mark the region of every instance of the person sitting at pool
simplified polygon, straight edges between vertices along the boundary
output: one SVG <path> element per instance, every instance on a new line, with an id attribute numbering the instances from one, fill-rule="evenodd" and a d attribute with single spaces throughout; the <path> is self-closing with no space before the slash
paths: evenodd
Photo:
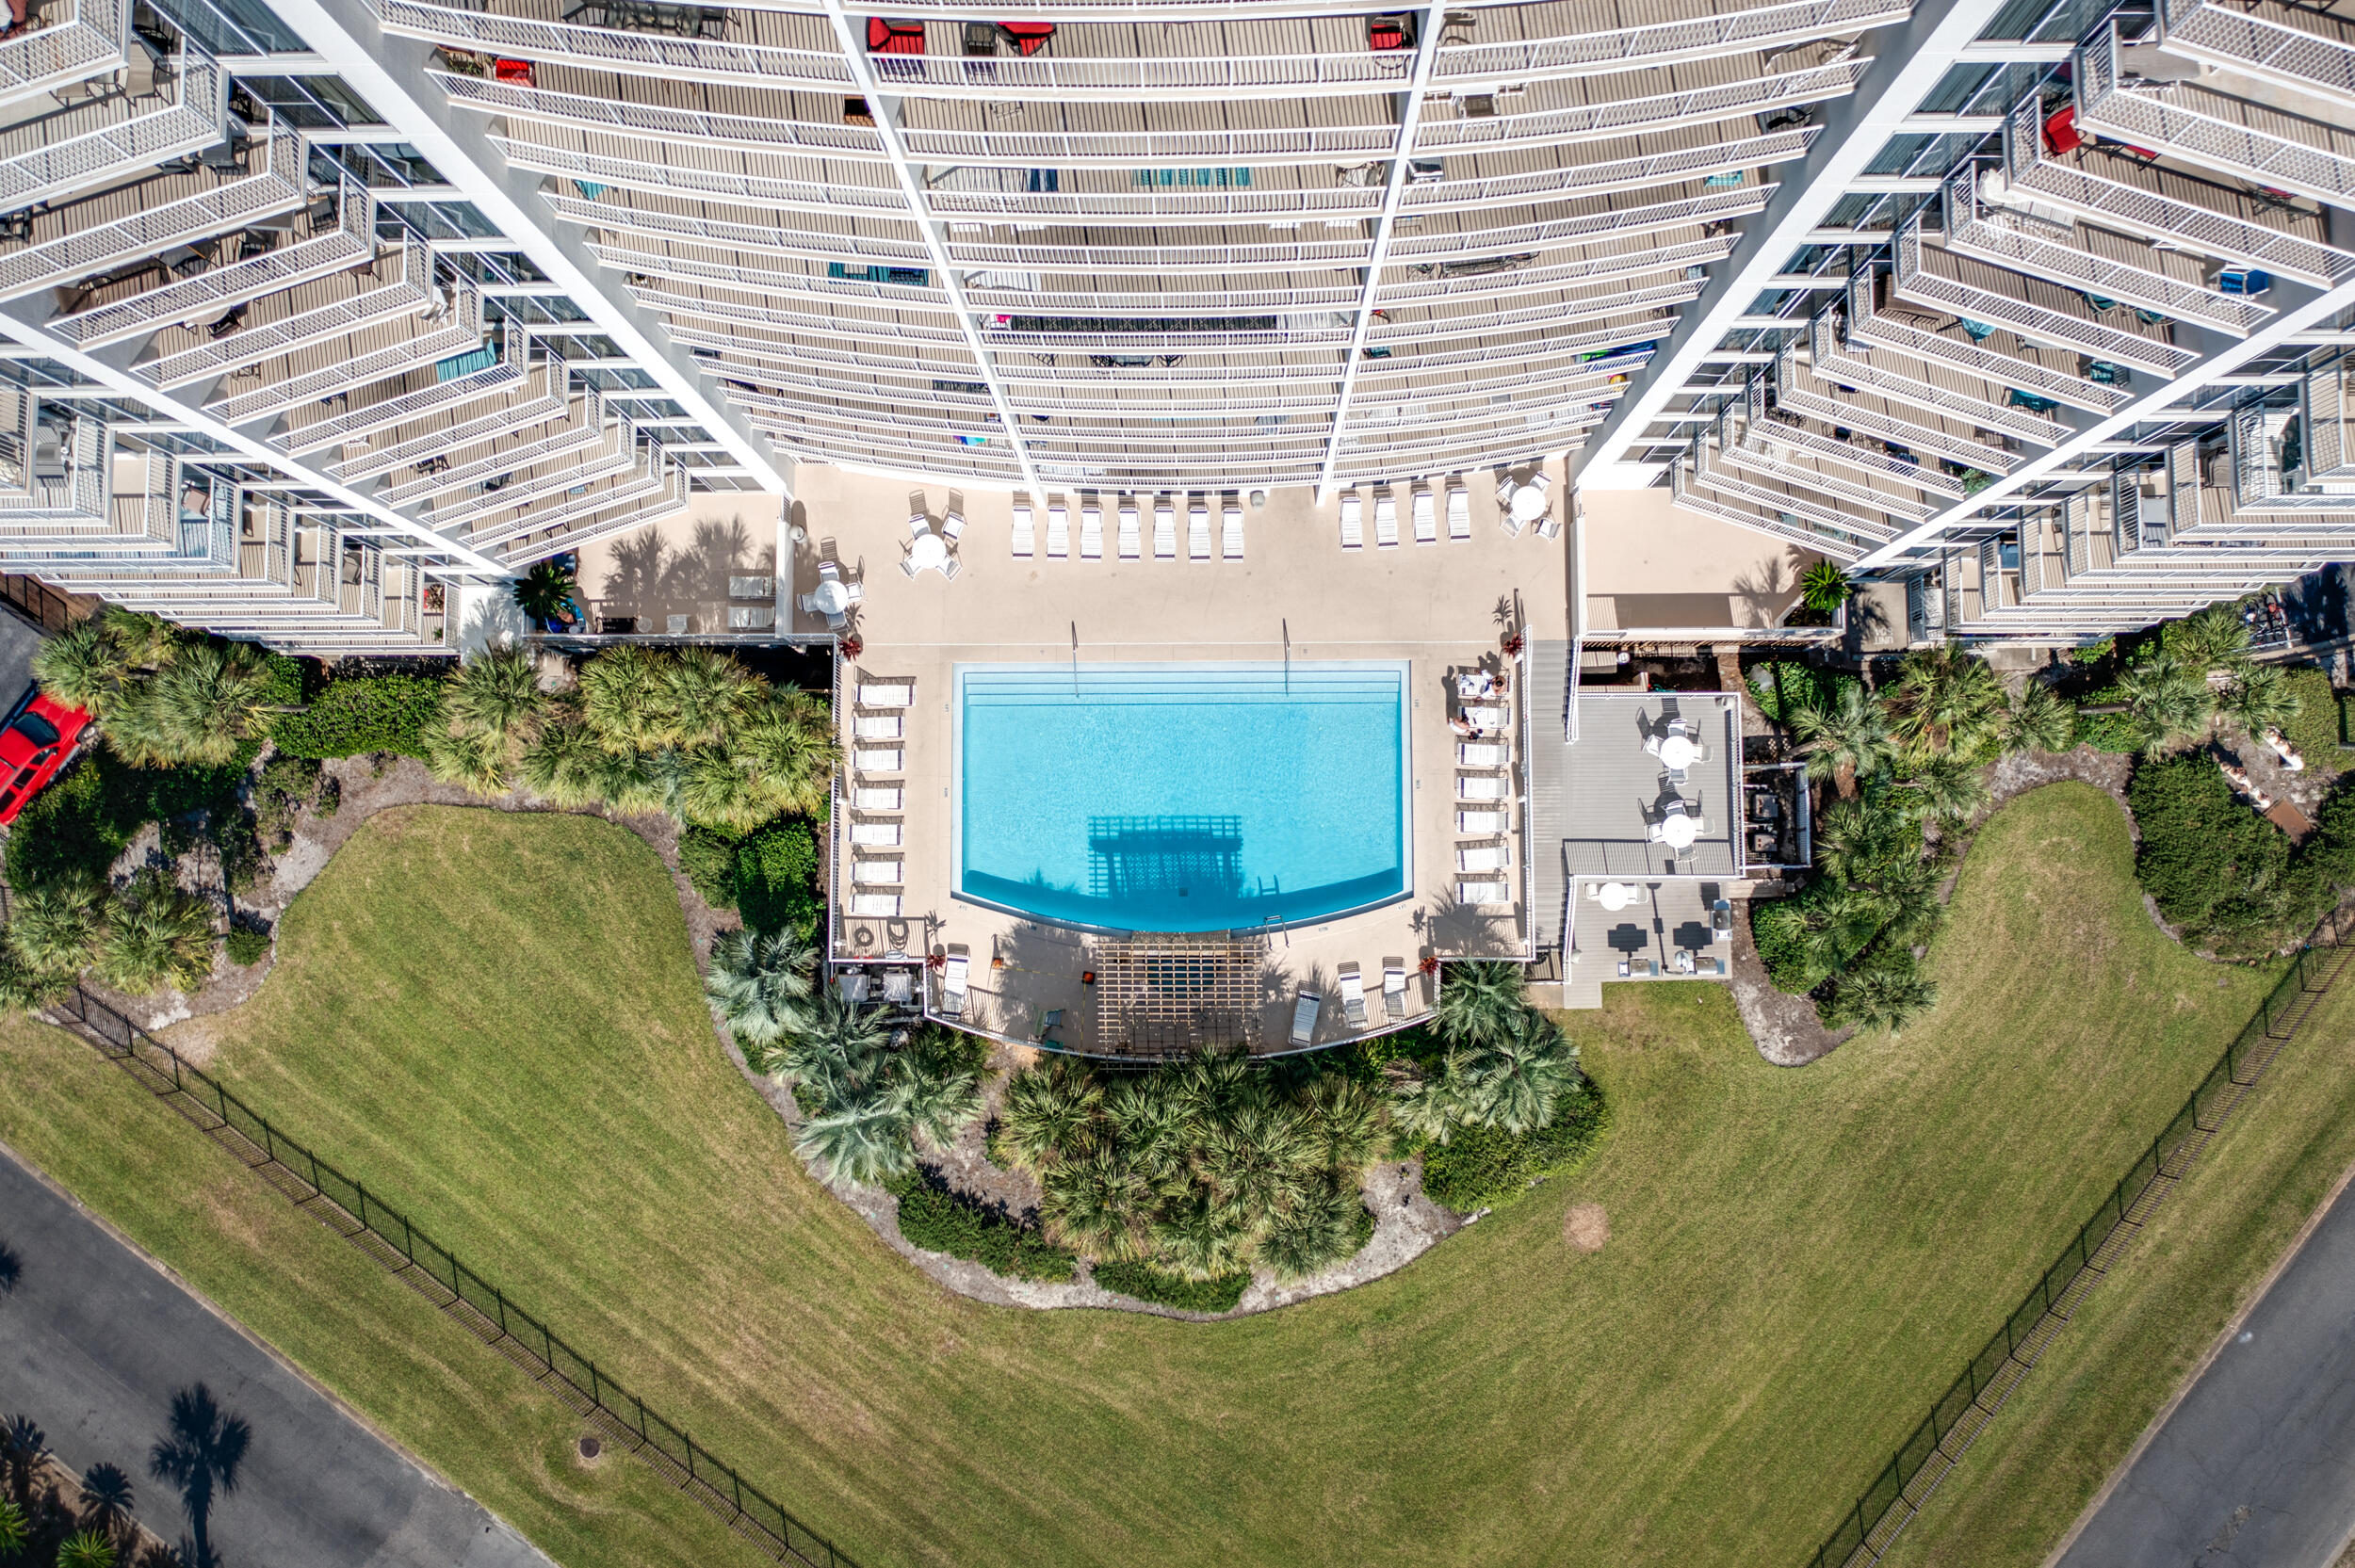
<path id="1" fill-rule="evenodd" d="M 1451 728 L 1460 736 L 1468 738 L 1477 736 L 1480 732 L 1469 719 L 1460 715 L 1450 718 Z"/>

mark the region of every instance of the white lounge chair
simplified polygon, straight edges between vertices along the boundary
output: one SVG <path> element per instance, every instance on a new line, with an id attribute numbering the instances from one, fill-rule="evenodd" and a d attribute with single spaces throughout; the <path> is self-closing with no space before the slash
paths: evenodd
<path id="1" fill-rule="evenodd" d="M 1407 1016 L 1406 987 L 1406 973 L 1403 959 L 1385 959 L 1382 993 L 1387 1015 L 1391 1021 L 1403 1020 Z"/>
<path id="2" fill-rule="evenodd" d="M 1483 906 L 1510 903 L 1509 887 L 1504 881 L 1459 881 L 1456 885 L 1457 903 L 1467 906 Z"/>
<path id="3" fill-rule="evenodd" d="M 1029 558 L 1033 557 L 1035 549 L 1035 525 L 1031 503 L 1027 496 L 1016 496 L 1013 505 L 1012 554 L 1018 558 Z"/>
<path id="4" fill-rule="evenodd" d="M 1399 542 L 1398 525 L 1394 491 L 1387 487 L 1376 492 L 1375 509 L 1375 543 L 1378 548 L 1395 548 Z"/>
<path id="5" fill-rule="evenodd" d="M 913 684 L 906 682 L 861 683 L 857 689 L 857 702 L 860 706 L 877 708 L 905 708 L 913 703 Z"/>
<path id="6" fill-rule="evenodd" d="M 1457 832 L 1468 835 L 1502 833 L 1504 830 L 1507 815 L 1501 811 L 1479 809 L 1459 809 L 1456 814 Z"/>
<path id="7" fill-rule="evenodd" d="M 1341 493 L 1340 508 L 1340 546 L 1347 550 L 1362 549 L 1364 542 L 1362 513 L 1362 499 L 1357 490 L 1352 489 Z"/>
<path id="8" fill-rule="evenodd" d="M 1080 558 L 1085 559 L 1101 559 L 1103 551 L 1103 533 L 1100 505 L 1092 497 L 1082 501 Z"/>
<path id="9" fill-rule="evenodd" d="M 961 945 L 952 945 L 949 947 L 943 972 L 940 1010 L 943 1016 L 954 1018 L 963 1016 L 966 1001 L 969 957 L 966 949 Z"/>
<path id="10" fill-rule="evenodd" d="M 853 823 L 851 832 L 851 842 L 855 848 L 898 848 L 901 842 L 901 825 L 898 822 Z"/>
<path id="11" fill-rule="evenodd" d="M 849 913 L 854 917 L 897 918 L 901 913 L 902 898 L 900 894 L 853 894 L 850 900 L 851 908 Z"/>
<path id="12" fill-rule="evenodd" d="M 1435 498 L 1427 485 L 1416 484 L 1412 491 L 1412 517 L 1413 538 L 1418 545 L 1436 544 L 1438 541 Z"/>
<path id="13" fill-rule="evenodd" d="M 1243 510 L 1239 500 L 1230 496 L 1224 502 L 1221 544 L 1221 557 L 1227 560 L 1242 560 L 1244 555 Z"/>
<path id="14" fill-rule="evenodd" d="M 1448 485 L 1448 536 L 1451 542 L 1469 542 L 1471 538 L 1471 530 L 1468 491 L 1460 476 L 1450 479 Z"/>
<path id="15" fill-rule="evenodd" d="M 1211 539 L 1209 509 L 1206 501 L 1198 493 L 1190 499 L 1188 525 L 1188 559 L 1194 561 L 1209 561 L 1211 558 Z"/>
<path id="16" fill-rule="evenodd" d="M 1501 801 L 1507 798 L 1506 779 L 1499 774 L 1462 774 L 1457 775 L 1457 799 L 1467 801 Z"/>
<path id="17" fill-rule="evenodd" d="M 898 884 L 903 881 L 901 874 L 902 860 L 896 859 L 866 859 L 853 862 L 853 882 L 860 884 Z"/>
<path id="18" fill-rule="evenodd" d="M 1502 743 L 1479 741 L 1459 741 L 1459 765 L 1469 768 L 1503 768 L 1508 760 L 1508 748 Z"/>
<path id="19" fill-rule="evenodd" d="M 859 740 L 899 740 L 904 737 L 904 717 L 897 713 L 858 715 L 854 719 L 853 738 Z"/>
<path id="20" fill-rule="evenodd" d="M 1049 500 L 1047 550 L 1047 557 L 1051 559 L 1068 558 L 1070 544 L 1067 508 L 1061 497 Z"/>
<path id="21" fill-rule="evenodd" d="M 897 785 L 859 786 L 854 789 L 853 805 L 857 809 L 864 811 L 880 811 L 896 812 L 902 808 L 904 797 L 903 789 Z"/>
<path id="22" fill-rule="evenodd" d="M 1458 871 L 1466 873 L 1493 873 L 1506 870 L 1510 868 L 1509 849 L 1502 843 L 1459 847 L 1456 853 Z"/>
<path id="23" fill-rule="evenodd" d="M 853 751 L 853 766 L 860 773 L 896 773 L 903 771 L 904 749 L 900 747 L 858 748 Z"/>
<path id="24" fill-rule="evenodd" d="M 1305 1046 L 1312 1043 L 1323 999 L 1319 994 L 1303 991 L 1298 994 L 1289 1040 L 1292 1045 Z"/>
<path id="25" fill-rule="evenodd" d="M 1461 717 L 1476 730 L 1486 734 L 1495 735 L 1504 733 L 1507 720 L 1507 709 L 1501 705 L 1491 704 L 1467 704 L 1460 709 Z"/>
<path id="26" fill-rule="evenodd" d="M 1153 542 L 1153 556 L 1156 560 L 1174 560 L 1177 557 L 1177 543 L 1174 506 L 1170 498 L 1164 495 L 1156 499 Z"/>
<path id="27" fill-rule="evenodd" d="M 1352 962 L 1340 966 L 1337 973 L 1338 986 L 1347 1025 L 1353 1028 L 1362 1030 L 1368 1026 L 1368 1019 L 1361 969 L 1357 963 Z"/>
<path id="28" fill-rule="evenodd" d="M 1138 505 L 1133 497 L 1124 497 L 1119 504 L 1116 548 L 1118 558 L 1125 560 L 1138 559 L 1141 556 L 1141 536 Z"/>

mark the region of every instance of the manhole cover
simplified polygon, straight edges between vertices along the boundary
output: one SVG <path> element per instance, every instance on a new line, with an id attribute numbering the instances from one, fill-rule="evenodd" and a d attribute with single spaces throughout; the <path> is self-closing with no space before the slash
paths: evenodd
<path id="1" fill-rule="evenodd" d="M 580 1457 L 585 1460 L 595 1460 L 602 1452 L 602 1442 L 597 1436 L 582 1436 L 578 1441 L 577 1447 Z"/>

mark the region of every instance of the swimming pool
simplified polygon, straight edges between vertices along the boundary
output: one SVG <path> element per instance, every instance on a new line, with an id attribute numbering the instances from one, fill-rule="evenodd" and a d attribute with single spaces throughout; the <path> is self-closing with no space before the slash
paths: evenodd
<path id="1" fill-rule="evenodd" d="M 955 860 L 958 896 L 1048 920 L 1125 930 L 1203 931 L 1309 921 L 1403 897 L 1409 891 L 1406 665 L 1383 662 L 957 666 Z"/>

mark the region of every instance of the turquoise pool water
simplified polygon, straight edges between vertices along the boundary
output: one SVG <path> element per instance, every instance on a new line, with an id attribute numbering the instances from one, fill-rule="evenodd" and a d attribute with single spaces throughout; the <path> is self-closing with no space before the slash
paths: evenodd
<path id="1" fill-rule="evenodd" d="M 957 667 L 957 880 L 961 896 L 1052 921 L 1129 930 L 1202 931 L 1312 920 L 1397 897 L 1408 892 L 1406 666 L 1397 663 L 1294 663 L 1290 666 L 1245 663 Z"/>

